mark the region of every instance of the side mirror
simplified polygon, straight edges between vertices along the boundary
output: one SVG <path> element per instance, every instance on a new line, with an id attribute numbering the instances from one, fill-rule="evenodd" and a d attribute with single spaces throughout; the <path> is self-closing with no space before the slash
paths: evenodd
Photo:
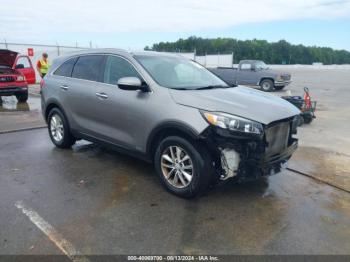
<path id="1" fill-rule="evenodd" d="M 121 77 L 117 82 L 118 87 L 123 90 L 135 91 L 137 90 L 146 91 L 144 92 L 148 91 L 148 88 L 142 84 L 141 80 L 137 77 Z"/>
<path id="2" fill-rule="evenodd" d="M 24 65 L 22 64 L 17 64 L 15 67 L 15 69 L 24 69 Z"/>
<path id="3" fill-rule="evenodd" d="M 251 69 L 251 71 L 256 71 L 256 67 L 254 66 L 252 66 Z"/>

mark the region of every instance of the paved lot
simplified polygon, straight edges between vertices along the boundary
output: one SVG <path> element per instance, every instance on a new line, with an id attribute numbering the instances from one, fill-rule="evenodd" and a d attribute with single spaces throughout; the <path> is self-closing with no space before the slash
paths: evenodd
<path id="1" fill-rule="evenodd" d="M 87 254 L 175 254 L 183 253 L 208 254 L 350 254 L 350 194 L 303 176 L 286 171 L 263 181 L 242 185 L 229 184 L 213 189 L 202 198 L 189 201 L 177 198 L 164 191 L 159 183 L 152 166 L 83 141 L 70 150 L 58 150 L 50 143 L 46 129 L 0 134 L 0 254 L 63 254 L 59 247 L 66 240 L 71 250 Z M 294 82 L 288 89 L 294 94 L 302 94 L 302 86 L 309 86 L 313 96 L 318 102 L 317 119 L 310 125 L 303 126 L 299 131 L 300 147 L 291 162 L 291 167 L 338 186 L 350 189 L 349 176 L 350 145 L 348 116 L 350 112 L 349 70 L 328 70 L 320 71 L 299 69 L 292 71 Z M 17 104 L 15 98 L 5 97 L 0 107 L 0 131 L 45 125 L 40 112 L 40 97 L 31 95 L 28 104 Z M 282 96 L 283 91 L 274 93 Z"/>
<path id="2" fill-rule="evenodd" d="M 350 70 L 336 70 L 294 69 L 289 71 L 292 75 L 293 83 L 285 89 L 290 90 L 294 96 L 303 94 L 303 87 L 306 86 L 310 88 L 312 98 L 318 101 L 317 110 L 316 114 L 317 118 L 309 125 L 305 125 L 299 129 L 300 146 L 289 166 L 295 169 L 311 175 L 317 178 L 335 185 L 350 191 L 350 151 L 350 138 L 349 134 L 350 126 L 349 118 L 350 112 L 350 91 L 349 87 L 350 79 Z M 276 95 L 283 95 L 285 92 L 277 92 Z"/>
<path id="3" fill-rule="evenodd" d="M 61 252 L 15 204 L 20 201 L 33 210 L 52 226 L 79 251 L 85 254 L 176 254 L 180 253 L 239 254 L 350 254 L 350 195 L 301 176 L 287 172 L 272 177 L 268 180 L 244 185 L 229 184 L 210 191 L 206 196 L 192 201 L 180 199 L 164 191 L 154 173 L 152 166 L 106 150 L 91 144 L 80 143 L 71 150 L 58 150 L 52 146 L 45 129 L 1 135 L 0 150 L 1 173 L 0 178 L 0 254 L 57 254 Z"/>
<path id="4" fill-rule="evenodd" d="M 30 95 L 27 103 L 18 103 L 14 96 L 10 97 L 0 97 L 0 133 L 9 131 L 14 130 L 26 128 L 33 128 L 47 125 L 43 119 L 41 114 L 40 97 L 37 95 Z"/>

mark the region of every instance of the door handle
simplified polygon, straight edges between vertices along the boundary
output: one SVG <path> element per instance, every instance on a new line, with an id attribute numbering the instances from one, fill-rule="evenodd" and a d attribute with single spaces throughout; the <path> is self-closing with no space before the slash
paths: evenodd
<path id="1" fill-rule="evenodd" d="M 66 85 L 61 85 L 60 88 L 64 90 L 68 90 L 68 86 Z"/>
<path id="2" fill-rule="evenodd" d="M 96 96 L 103 99 L 107 99 L 108 97 L 109 96 L 104 93 L 96 93 Z"/>

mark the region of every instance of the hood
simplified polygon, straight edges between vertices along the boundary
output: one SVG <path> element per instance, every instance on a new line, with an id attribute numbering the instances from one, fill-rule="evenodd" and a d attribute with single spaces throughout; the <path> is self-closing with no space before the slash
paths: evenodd
<path id="1" fill-rule="evenodd" d="M 7 66 L 12 67 L 15 61 L 18 54 L 17 52 L 12 51 L 4 49 L 0 49 L 0 65 L 4 65 Z"/>
<path id="2" fill-rule="evenodd" d="M 285 71 L 273 70 L 271 70 L 275 73 L 281 75 L 290 75 L 290 73 Z"/>
<path id="3" fill-rule="evenodd" d="M 193 107 L 204 110 L 222 112 L 242 117 L 259 122 L 265 125 L 275 121 L 298 115 L 300 112 L 294 105 L 278 97 L 250 88 L 238 86 L 238 87 L 224 89 L 198 90 L 178 90 L 170 89 L 170 92 L 175 102 L 182 105 Z"/>

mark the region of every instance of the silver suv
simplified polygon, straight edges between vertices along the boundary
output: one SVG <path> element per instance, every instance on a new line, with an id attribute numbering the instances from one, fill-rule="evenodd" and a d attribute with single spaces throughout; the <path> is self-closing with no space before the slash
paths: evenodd
<path id="1" fill-rule="evenodd" d="M 296 132 L 299 112 L 293 105 L 281 99 L 265 93 L 247 88 L 230 86 L 202 66 L 181 56 L 152 52 L 140 52 L 132 53 L 115 49 L 91 50 L 60 57 L 54 61 L 42 85 L 42 110 L 52 142 L 59 148 L 70 148 L 77 140 L 82 139 L 106 145 L 154 163 L 156 171 L 162 184 L 171 192 L 182 197 L 193 197 L 206 190 L 209 185 L 232 178 L 238 181 L 244 181 L 279 172 L 284 164 L 291 156 L 297 147 L 297 139 L 292 137 Z"/>

